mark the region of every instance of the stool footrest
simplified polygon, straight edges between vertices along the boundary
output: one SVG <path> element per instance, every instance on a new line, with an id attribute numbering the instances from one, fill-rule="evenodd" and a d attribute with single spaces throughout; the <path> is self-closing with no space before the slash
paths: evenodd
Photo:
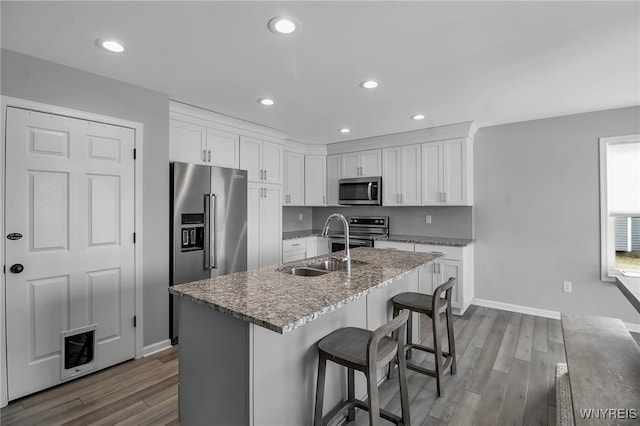
<path id="1" fill-rule="evenodd" d="M 342 412 L 352 408 L 359 408 L 364 410 L 369 411 L 368 405 L 364 402 L 360 400 L 356 399 L 344 401 L 342 403 L 330 411 L 323 419 L 323 425 L 330 423 L 333 420 Z M 380 408 L 379 411 L 381 417 L 395 424 L 400 426 L 404 426 L 405 424 L 402 420 L 402 418 L 384 409 Z"/>

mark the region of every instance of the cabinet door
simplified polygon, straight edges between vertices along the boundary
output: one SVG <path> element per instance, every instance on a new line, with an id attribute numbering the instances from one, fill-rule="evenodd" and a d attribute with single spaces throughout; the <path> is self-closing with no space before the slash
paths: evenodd
<path id="1" fill-rule="evenodd" d="M 375 150 L 363 151 L 359 153 L 360 159 L 360 170 L 361 176 L 382 176 L 381 155 L 381 150 Z"/>
<path id="2" fill-rule="evenodd" d="M 207 159 L 208 163 L 215 166 L 231 168 L 239 168 L 239 137 L 233 134 L 211 129 L 207 129 L 206 135 L 207 155 Z"/>
<path id="3" fill-rule="evenodd" d="M 247 270 L 252 270 L 260 268 L 260 216 L 260 203 L 263 192 L 262 187 L 259 183 L 249 182 L 247 190 L 247 258 Z"/>
<path id="4" fill-rule="evenodd" d="M 309 237 L 306 237 L 306 256 L 307 258 L 312 257 L 314 257 L 318 255 L 317 250 L 317 246 L 318 242 L 317 241 L 319 237 L 313 236 Z"/>
<path id="5" fill-rule="evenodd" d="M 328 254 L 330 253 L 329 243 L 329 239 L 324 237 L 317 237 L 317 250 L 316 255 L 318 256 Z"/>
<path id="6" fill-rule="evenodd" d="M 443 156 L 442 151 L 442 142 L 434 142 L 422 144 L 422 205 L 442 205 L 441 193 L 443 192 L 442 185 L 442 161 Z"/>
<path id="7" fill-rule="evenodd" d="M 327 191 L 326 189 L 327 197 L 327 205 L 332 206 L 337 206 L 339 198 L 339 179 L 341 179 L 341 155 L 331 155 L 327 157 Z"/>
<path id="8" fill-rule="evenodd" d="M 401 205 L 421 205 L 421 199 L 422 176 L 421 165 L 421 145 L 413 145 L 400 148 L 400 152 L 398 176 L 400 183 L 400 197 Z M 386 188 L 386 182 L 383 188 L 383 195 Z"/>
<path id="9" fill-rule="evenodd" d="M 383 184 L 383 199 L 382 201 L 384 206 L 396 206 L 401 204 L 400 198 L 401 190 L 399 176 L 403 172 L 400 163 L 400 149 L 393 149 L 384 149 L 382 152 L 382 160 L 383 166 L 382 170 Z"/>
<path id="10" fill-rule="evenodd" d="M 341 163 L 342 165 L 341 170 L 341 174 L 342 178 L 346 178 L 355 177 L 359 176 L 360 171 L 359 160 L 359 153 L 348 153 L 346 154 L 342 154 L 341 159 Z"/>
<path id="11" fill-rule="evenodd" d="M 206 131 L 204 127 L 191 124 L 175 120 L 170 120 L 170 161 L 174 161 L 198 164 L 206 164 Z"/>
<path id="12" fill-rule="evenodd" d="M 464 139 L 456 139 L 454 140 L 448 140 L 443 142 L 443 179 L 442 190 L 444 193 L 443 203 L 447 205 L 462 205 L 466 203 L 466 168 L 465 143 Z"/>
<path id="13" fill-rule="evenodd" d="M 279 145 L 267 142 L 264 142 L 262 149 L 262 167 L 265 172 L 265 177 L 264 181 L 267 183 L 278 184 L 282 184 L 282 173 L 283 169 L 282 160 L 282 149 Z"/>
<path id="14" fill-rule="evenodd" d="M 439 275 L 437 272 L 440 266 L 438 262 L 433 262 L 428 264 L 419 270 L 419 287 L 418 292 L 431 295 L 433 294 L 433 291 L 437 286 L 439 282 Z"/>
<path id="15" fill-rule="evenodd" d="M 291 152 L 284 152 L 284 180 L 283 205 L 301 206 L 304 205 L 304 164 L 305 160 L 304 155 Z"/>
<path id="16" fill-rule="evenodd" d="M 275 185 L 263 185 L 264 189 L 260 204 L 260 237 L 261 267 L 280 264 L 281 254 L 282 234 L 281 230 L 282 226 L 282 207 L 281 203 L 282 195 L 282 190 L 281 186 Z"/>
<path id="17" fill-rule="evenodd" d="M 304 193 L 306 206 L 325 206 L 327 203 L 327 192 L 326 188 L 327 182 L 326 175 L 327 171 L 326 162 L 326 157 L 323 155 L 305 155 L 304 180 L 305 186 Z"/>
<path id="18" fill-rule="evenodd" d="M 455 277 L 456 281 L 452 291 L 452 307 L 458 308 L 462 308 L 462 279 L 463 281 L 461 263 L 462 262 L 448 259 L 442 259 L 438 261 L 440 265 L 439 270 L 439 281 L 436 286 L 441 284 L 448 280 L 451 277 Z"/>
<path id="19" fill-rule="evenodd" d="M 262 182 L 262 163 L 261 159 L 262 155 L 262 142 L 256 139 L 240 136 L 240 169 L 247 170 L 248 180 L 255 182 Z"/>

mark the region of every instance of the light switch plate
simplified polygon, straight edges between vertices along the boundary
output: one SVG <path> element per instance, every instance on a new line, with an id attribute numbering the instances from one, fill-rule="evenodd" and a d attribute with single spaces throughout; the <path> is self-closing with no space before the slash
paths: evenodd
<path id="1" fill-rule="evenodd" d="M 563 291 L 569 293 L 573 292 L 572 291 L 572 282 L 568 281 L 563 281 Z"/>
<path id="2" fill-rule="evenodd" d="M 426 215 L 425 218 L 425 223 L 427 224 L 431 224 L 431 215 Z"/>

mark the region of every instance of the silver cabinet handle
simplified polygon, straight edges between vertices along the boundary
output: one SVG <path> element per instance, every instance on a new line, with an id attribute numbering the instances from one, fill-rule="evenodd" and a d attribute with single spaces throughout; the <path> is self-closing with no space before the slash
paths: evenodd
<path id="1" fill-rule="evenodd" d="M 264 173 L 264 179 L 267 180 L 267 171 L 265 168 Z"/>
<path id="2" fill-rule="evenodd" d="M 262 180 L 264 179 L 263 174 L 263 169 L 260 169 L 260 179 Z"/>
<path id="3" fill-rule="evenodd" d="M 443 192 L 443 202 L 447 202 L 447 196 L 446 192 Z"/>
<path id="4" fill-rule="evenodd" d="M 326 197 L 324 194 L 322 198 L 322 203 L 325 204 L 326 204 Z"/>
<path id="5" fill-rule="evenodd" d="M 291 245 L 295 247 L 296 246 L 300 246 L 300 245 L 298 242 L 297 244 L 293 244 Z"/>
<path id="6" fill-rule="evenodd" d="M 206 161 L 206 150 L 203 150 L 202 153 L 202 161 Z"/>
<path id="7" fill-rule="evenodd" d="M 207 154 L 207 158 L 210 163 L 211 161 L 211 152 L 213 151 L 209 150 L 208 150 Z"/>

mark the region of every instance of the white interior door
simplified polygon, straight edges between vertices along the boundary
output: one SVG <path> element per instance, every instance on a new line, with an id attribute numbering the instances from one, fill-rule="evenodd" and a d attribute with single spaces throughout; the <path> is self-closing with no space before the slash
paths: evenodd
<path id="1" fill-rule="evenodd" d="M 20 239 L 5 239 L 6 271 L 7 374 L 9 400 L 61 383 L 61 332 L 97 323 L 95 357 L 97 370 L 134 357 L 135 353 L 134 312 L 134 162 L 133 157 L 134 133 L 132 129 L 14 108 L 7 108 L 6 135 L 6 233 L 22 234 Z M 23 265 L 23 272 L 11 271 L 12 265 Z"/>

